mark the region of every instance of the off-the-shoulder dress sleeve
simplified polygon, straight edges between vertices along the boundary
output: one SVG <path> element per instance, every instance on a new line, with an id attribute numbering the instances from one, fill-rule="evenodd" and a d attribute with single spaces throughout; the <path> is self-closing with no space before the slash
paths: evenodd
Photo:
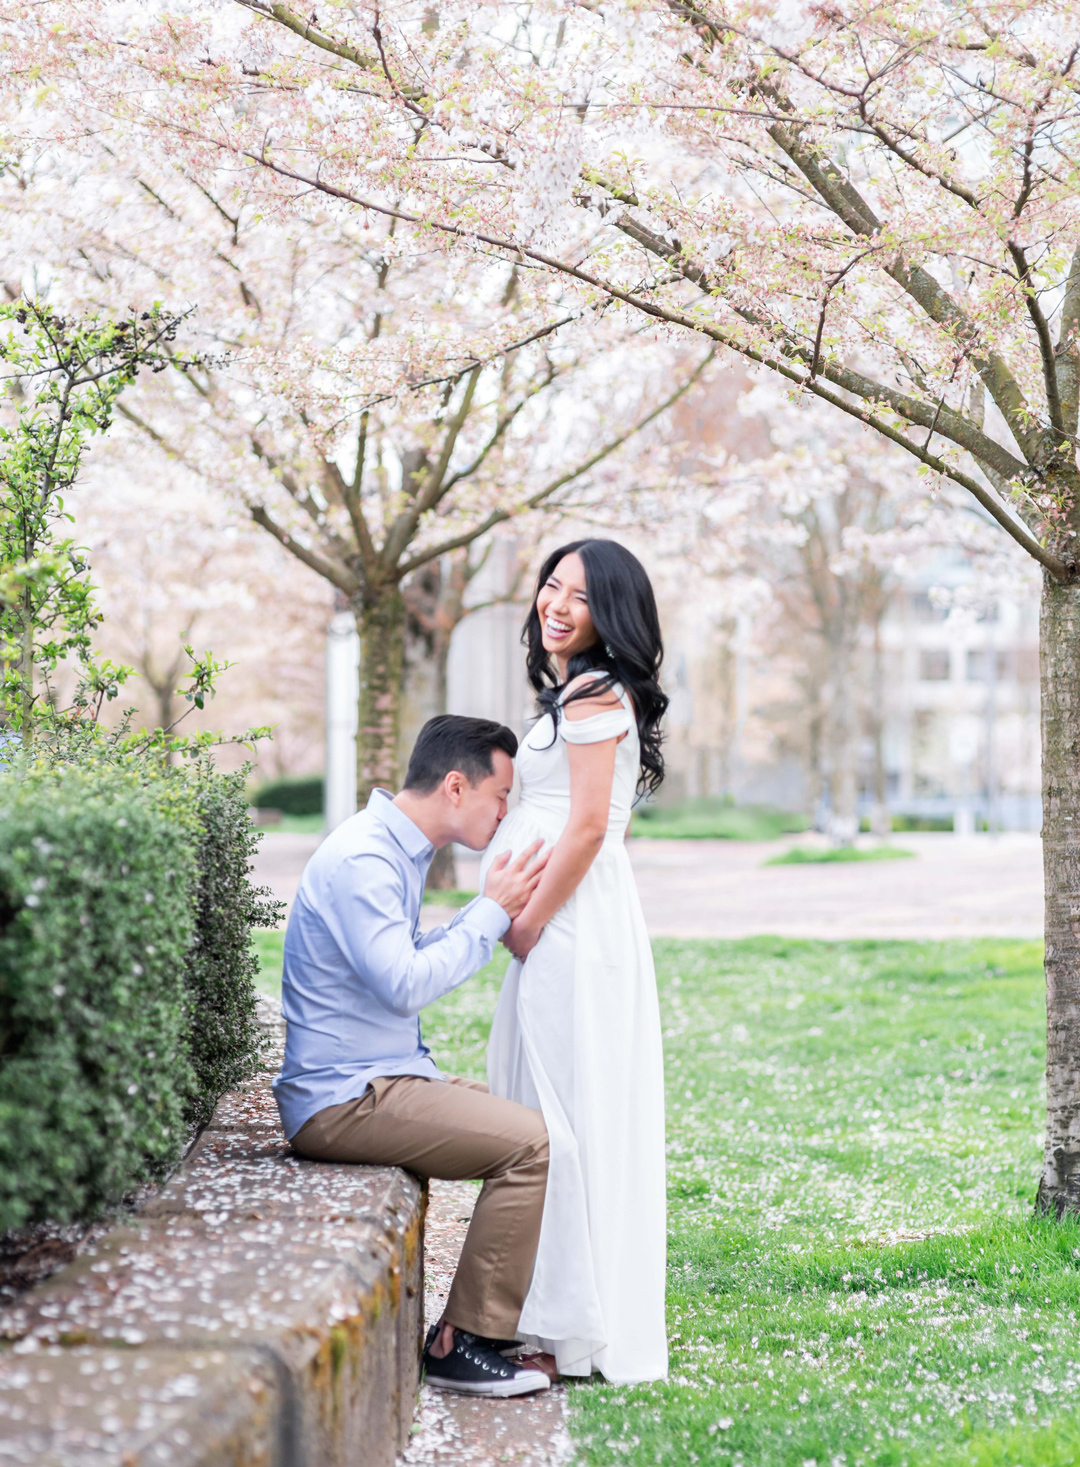
<path id="1" fill-rule="evenodd" d="M 589 744 L 620 737 L 633 727 L 633 715 L 624 705 L 575 721 L 568 720 L 564 711 L 559 720 L 558 731 L 566 743 Z"/>

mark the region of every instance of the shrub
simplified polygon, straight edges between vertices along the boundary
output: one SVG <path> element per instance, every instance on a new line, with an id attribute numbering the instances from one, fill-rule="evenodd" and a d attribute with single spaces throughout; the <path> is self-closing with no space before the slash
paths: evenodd
<path id="1" fill-rule="evenodd" d="M 113 772 L 67 773 L 55 780 L 0 781 L 0 1230 L 49 1217 L 61 1220 L 93 1215 L 150 1175 L 160 1174 L 181 1152 L 186 1134 L 185 1111 L 195 1087 L 186 1042 L 185 961 L 194 933 L 197 866 L 189 812 L 170 818 L 160 798 Z"/>
<path id="2" fill-rule="evenodd" d="M 917 816 L 900 814 L 892 816 L 891 824 L 893 831 L 906 832 L 952 832 L 954 828 L 954 819 L 952 815 L 934 816 Z"/>
<path id="3" fill-rule="evenodd" d="M 193 1127 L 205 1123 L 220 1095 L 255 1070 L 262 1042 L 256 1019 L 250 928 L 276 922 L 278 905 L 248 884 L 249 859 L 259 838 L 248 818 L 242 775 L 218 776 L 204 758 L 172 771 L 155 758 L 127 759 L 113 750 L 115 763 L 106 758 L 0 778 L 0 1231 L 46 1218 L 62 1222 L 95 1215 L 145 1180 L 163 1175 L 179 1158 Z"/>
<path id="4" fill-rule="evenodd" d="M 251 943 L 251 929 L 276 926 L 281 909 L 268 890 L 252 888 L 248 878 L 251 860 L 260 839 L 248 816 L 243 774 L 217 775 L 203 767 L 195 776 L 196 808 L 200 827 L 195 933 L 187 964 L 187 989 L 189 1009 L 188 1044 L 197 1082 L 187 1114 L 195 1124 L 206 1124 L 218 1097 L 253 1073 L 261 1035 L 256 1020 L 256 990 L 259 962 Z"/>
<path id="5" fill-rule="evenodd" d="M 324 781 L 322 775 L 308 777 L 285 778 L 264 784 L 255 792 L 250 802 L 255 808 L 280 810 L 285 815 L 306 816 L 322 814 L 324 806 Z"/>

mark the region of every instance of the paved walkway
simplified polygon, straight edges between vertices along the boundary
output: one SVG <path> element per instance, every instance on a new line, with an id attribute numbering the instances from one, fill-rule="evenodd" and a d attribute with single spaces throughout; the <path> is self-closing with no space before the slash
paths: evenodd
<path id="1" fill-rule="evenodd" d="M 1042 849 L 1037 835 L 1014 833 L 994 837 L 923 834 L 895 836 L 894 846 L 914 852 L 914 859 L 764 867 L 763 861 L 792 847 L 792 840 L 764 843 L 639 840 L 632 843 L 632 856 L 649 930 L 655 936 L 738 938 L 765 933 L 830 939 L 855 938 L 930 939 L 993 936 L 1040 938 L 1043 924 Z"/>
<path id="2" fill-rule="evenodd" d="M 399 1467 L 524 1467 L 564 1467 L 575 1455 L 565 1422 L 566 1388 L 560 1385 L 535 1396 L 499 1401 L 462 1397 L 423 1386 L 410 1445 L 399 1460 Z M 427 1325 L 441 1317 L 477 1194 L 477 1187 L 466 1182 L 431 1181 L 425 1236 L 425 1316 Z"/>
<path id="3" fill-rule="evenodd" d="M 896 835 L 893 844 L 914 853 L 913 859 L 768 867 L 763 862 L 795 845 L 816 843 L 812 836 L 770 842 L 632 840 L 629 847 L 650 932 L 653 936 L 735 938 L 762 934 L 822 938 L 936 939 L 993 936 L 1039 939 L 1042 932 L 1042 874 L 1040 841 L 1036 834 L 1011 833 L 998 836 L 933 834 Z M 305 863 L 318 844 L 319 837 L 269 833 L 255 862 L 255 879 L 270 885 L 281 899 L 291 901 Z M 476 889 L 477 862 L 461 860 L 457 877 L 463 888 Z M 425 924 L 448 919 L 445 911 L 425 908 Z"/>

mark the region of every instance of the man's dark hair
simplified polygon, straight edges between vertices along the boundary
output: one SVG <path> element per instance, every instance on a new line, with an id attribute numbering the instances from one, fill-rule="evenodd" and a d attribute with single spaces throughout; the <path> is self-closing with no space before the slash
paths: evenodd
<path id="1" fill-rule="evenodd" d="M 518 740 L 510 729 L 491 720 L 453 715 L 441 715 L 428 720 L 422 727 L 411 754 L 404 784 L 405 789 L 425 794 L 433 791 L 451 771 L 460 771 L 473 786 L 494 772 L 493 751 L 500 748 L 512 758 L 517 754 Z"/>

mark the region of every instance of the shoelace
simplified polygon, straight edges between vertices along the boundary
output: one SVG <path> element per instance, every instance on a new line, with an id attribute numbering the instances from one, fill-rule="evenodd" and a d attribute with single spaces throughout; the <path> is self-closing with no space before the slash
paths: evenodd
<path id="1" fill-rule="evenodd" d="M 497 1374 L 501 1378 L 508 1378 L 511 1373 L 506 1367 L 497 1367 L 489 1365 L 478 1356 L 474 1356 L 465 1345 L 463 1340 L 459 1339 L 455 1343 L 455 1350 L 464 1354 L 464 1358 L 472 1363 L 477 1363 L 485 1372 Z"/>

